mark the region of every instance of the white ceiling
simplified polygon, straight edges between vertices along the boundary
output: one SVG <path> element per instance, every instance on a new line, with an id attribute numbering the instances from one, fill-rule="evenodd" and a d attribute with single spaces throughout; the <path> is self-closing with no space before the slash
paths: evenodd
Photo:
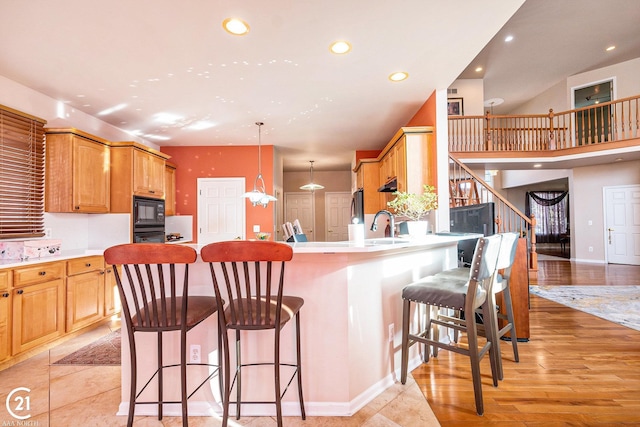
<path id="1" fill-rule="evenodd" d="M 316 170 L 348 169 L 354 150 L 381 149 L 401 125 L 405 125 L 434 90 L 447 88 L 457 77 L 485 78 L 485 98 L 500 97 L 510 109 L 574 73 L 640 56 L 639 18 L 640 2 L 633 0 L 529 0 L 502 29 L 523 0 L 404 0 L 297 1 L 285 0 L 247 0 L 239 1 L 193 0 L 182 4 L 172 0 L 149 0 L 94 2 L 83 0 L 28 1 L 0 0 L 0 74 L 128 131 L 135 132 L 156 145 L 253 145 L 257 143 L 257 121 L 263 121 L 262 144 L 280 146 L 286 170 L 305 170 L 312 159 Z M 232 36 L 224 32 L 220 23 L 227 17 L 240 17 L 249 23 L 251 30 L 247 36 Z M 342 38 L 354 45 L 351 54 L 339 56 L 329 53 L 329 44 Z M 399 83 L 389 82 L 388 75 L 400 69 L 409 72 L 409 79 Z M 482 61 L 485 75 L 469 74 L 465 67 L 474 68 Z M 508 47 L 501 41 L 505 32 L 514 32 L 515 40 Z M 214 125 L 201 131 L 188 128 L 203 121 Z M 157 121 L 163 113 L 176 117 L 171 124 Z M 619 48 L 604 57 L 603 49 L 613 43 Z M 108 115 L 99 113 L 120 104 L 125 107 Z M 0 99 L 0 103 L 11 106 L 10 100 Z"/>

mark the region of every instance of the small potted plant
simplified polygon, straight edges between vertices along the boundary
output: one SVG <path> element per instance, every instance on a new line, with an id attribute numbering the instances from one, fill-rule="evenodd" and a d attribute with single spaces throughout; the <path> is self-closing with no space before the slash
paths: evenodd
<path id="1" fill-rule="evenodd" d="M 439 197 L 435 191 L 435 187 L 430 185 L 423 185 L 424 193 L 420 194 L 396 191 L 393 194 L 396 198 L 386 204 L 393 211 L 396 216 L 407 218 L 407 224 L 409 235 L 426 235 L 429 223 L 423 218 L 431 211 L 437 209 L 438 205 L 437 198 Z"/>

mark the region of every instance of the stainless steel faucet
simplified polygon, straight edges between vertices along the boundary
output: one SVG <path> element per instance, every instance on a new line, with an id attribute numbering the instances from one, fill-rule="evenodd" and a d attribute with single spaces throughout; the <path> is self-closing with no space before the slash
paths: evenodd
<path id="1" fill-rule="evenodd" d="M 377 229 L 377 219 L 379 215 L 383 214 L 387 215 L 390 219 L 390 237 L 394 237 L 395 226 L 394 225 L 394 218 L 392 214 L 388 211 L 386 210 L 379 210 L 375 215 L 370 230 L 372 231 L 376 231 Z"/>

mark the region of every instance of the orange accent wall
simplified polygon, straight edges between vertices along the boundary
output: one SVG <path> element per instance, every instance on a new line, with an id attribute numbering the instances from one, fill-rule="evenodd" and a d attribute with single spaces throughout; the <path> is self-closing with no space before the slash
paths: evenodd
<path id="1" fill-rule="evenodd" d="M 176 215 L 193 215 L 193 238 L 197 240 L 197 203 L 198 199 L 197 190 L 197 178 L 204 178 L 245 177 L 245 183 L 246 191 L 251 191 L 258 171 L 258 151 L 257 146 L 191 146 L 181 147 L 165 146 L 159 150 L 171 156 L 170 161 L 176 165 Z M 266 208 L 254 207 L 246 200 L 246 236 L 250 239 L 253 235 L 253 225 L 260 225 L 261 230 L 266 231 L 271 230 L 274 222 L 272 204 Z M 273 195 L 273 146 L 263 146 L 261 171 L 264 179 L 267 192 Z"/>
<path id="2" fill-rule="evenodd" d="M 433 169 L 433 173 L 429 175 L 434 177 L 435 181 L 432 183 L 438 191 L 437 178 L 437 144 L 436 107 L 436 94 L 435 90 L 406 125 L 407 127 L 416 126 L 433 126 L 433 143 L 430 147 L 431 153 L 429 153 L 429 169 Z"/>
<path id="3" fill-rule="evenodd" d="M 436 95 L 434 91 L 429 98 L 425 102 L 422 106 L 416 113 L 409 121 L 406 125 L 407 127 L 416 126 L 434 126 L 434 132 L 435 134 L 436 118 Z"/>
<path id="4" fill-rule="evenodd" d="M 379 155 L 382 150 L 356 150 L 355 155 L 355 160 L 356 164 L 362 159 L 375 159 Z"/>

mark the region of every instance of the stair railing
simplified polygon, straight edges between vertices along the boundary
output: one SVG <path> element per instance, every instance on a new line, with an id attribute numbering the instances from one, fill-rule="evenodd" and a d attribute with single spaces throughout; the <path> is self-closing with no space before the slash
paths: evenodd
<path id="1" fill-rule="evenodd" d="M 534 216 L 528 217 L 512 204 L 489 184 L 461 162 L 453 155 L 449 154 L 449 173 L 450 207 L 463 206 L 493 202 L 495 215 L 496 228 L 497 232 L 517 232 L 521 236 L 527 238 L 529 250 L 529 268 L 533 273 L 537 272 L 537 260 L 535 226 L 536 222 Z"/>

